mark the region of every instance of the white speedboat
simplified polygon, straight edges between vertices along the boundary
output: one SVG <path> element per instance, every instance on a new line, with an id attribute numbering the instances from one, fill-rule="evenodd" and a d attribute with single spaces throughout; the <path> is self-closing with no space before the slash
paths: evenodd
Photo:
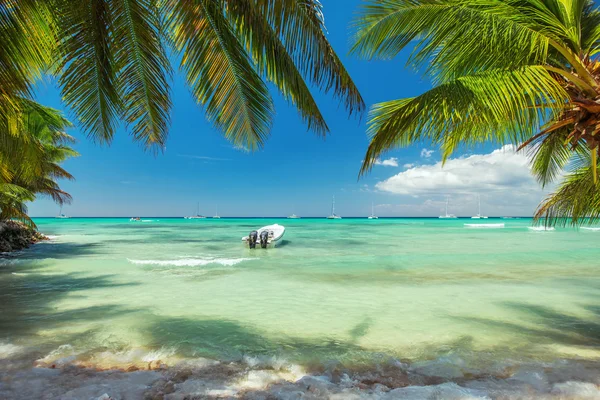
<path id="1" fill-rule="evenodd" d="M 287 217 L 289 219 L 299 219 L 302 217 L 295 215 L 297 214 L 293 214 Z"/>
<path id="2" fill-rule="evenodd" d="M 488 219 L 488 217 L 481 214 L 481 208 L 480 195 L 478 195 L 478 214 L 470 218 L 475 219 Z"/>
<path id="3" fill-rule="evenodd" d="M 132 217 L 131 219 L 130 217 L 130 222 L 141 222 L 141 218 L 139 217 Z"/>
<path id="4" fill-rule="evenodd" d="M 332 203 L 332 211 L 331 215 L 326 218 L 328 219 L 342 219 L 342 217 L 335 214 L 335 196 L 333 196 Z"/>
<path id="5" fill-rule="evenodd" d="M 242 240 L 249 248 L 253 249 L 258 246 L 261 248 L 275 247 L 282 238 L 285 232 L 285 227 L 277 224 L 266 226 L 252 232 L 247 236 L 243 237 Z"/>
<path id="6" fill-rule="evenodd" d="M 378 218 L 374 213 L 374 207 L 372 202 L 372 210 L 371 215 L 367 218 L 370 219 L 378 219 Z"/>
<path id="7" fill-rule="evenodd" d="M 438 217 L 441 219 L 457 219 L 457 216 L 453 214 L 449 214 L 448 211 L 448 209 L 449 197 L 446 198 L 445 211 L 445 215 L 442 215 Z"/>

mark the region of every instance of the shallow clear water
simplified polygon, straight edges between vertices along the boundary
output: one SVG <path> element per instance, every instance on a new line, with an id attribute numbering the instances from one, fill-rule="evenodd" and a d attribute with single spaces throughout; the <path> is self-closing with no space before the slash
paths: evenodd
<path id="1" fill-rule="evenodd" d="M 164 362 L 200 357 L 226 360 L 270 356 L 313 367 L 338 361 L 347 366 L 366 366 L 391 357 L 417 365 L 428 360 L 454 360 L 480 372 L 505 363 L 550 361 L 556 359 L 596 359 L 600 354 L 600 318 L 599 231 L 558 228 L 553 232 L 531 231 L 529 219 L 473 221 L 469 220 L 408 219 L 278 220 L 245 219 L 197 220 L 149 218 L 147 222 L 131 222 L 127 219 L 36 219 L 39 229 L 54 238 L 17 255 L 0 260 L 0 353 L 24 349 L 49 362 L 62 359 L 108 368 L 148 362 L 159 358 Z M 284 242 L 276 249 L 250 250 L 243 247 L 240 238 L 255 228 L 277 222 L 287 226 Z M 465 223 L 505 223 L 504 229 L 466 228 Z"/>

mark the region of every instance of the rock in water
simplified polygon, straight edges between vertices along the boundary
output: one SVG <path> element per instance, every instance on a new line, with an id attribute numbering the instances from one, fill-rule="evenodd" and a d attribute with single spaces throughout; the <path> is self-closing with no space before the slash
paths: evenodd
<path id="1" fill-rule="evenodd" d="M 31 245 L 43 240 L 47 240 L 49 239 L 35 229 L 17 221 L 7 221 L 3 222 L 0 222 L 0 252 L 8 252 L 21 250 L 30 246 Z"/>

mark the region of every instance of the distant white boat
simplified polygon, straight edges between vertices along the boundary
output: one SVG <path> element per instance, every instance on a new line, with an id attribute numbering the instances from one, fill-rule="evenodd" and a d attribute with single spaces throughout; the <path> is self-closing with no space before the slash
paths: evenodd
<path id="1" fill-rule="evenodd" d="M 194 216 L 187 216 L 183 218 L 187 219 L 206 219 L 206 217 L 199 214 L 199 203 L 198 201 L 197 208 L 197 214 Z"/>
<path id="2" fill-rule="evenodd" d="M 215 219 L 219 219 L 221 218 L 218 213 L 218 206 L 216 206 L 216 212 L 214 216 L 211 218 Z"/>
<path id="3" fill-rule="evenodd" d="M 481 214 L 481 206 L 480 195 L 478 195 L 478 214 L 470 218 L 475 219 L 488 219 L 488 217 Z"/>
<path id="4" fill-rule="evenodd" d="M 378 219 L 378 218 L 374 213 L 374 207 L 372 202 L 372 210 L 371 215 L 367 218 L 370 219 Z"/>
<path id="5" fill-rule="evenodd" d="M 331 215 L 326 218 L 328 219 L 342 219 L 342 217 L 335 214 L 335 196 L 333 196 L 332 203 L 332 211 Z"/>
<path id="6" fill-rule="evenodd" d="M 71 218 L 63 213 L 62 212 L 62 206 L 59 212 L 59 215 L 54 218 L 62 219 L 66 219 Z"/>
<path id="7" fill-rule="evenodd" d="M 300 219 L 301 217 L 295 214 L 293 214 L 287 217 L 289 219 Z"/>
<path id="8" fill-rule="evenodd" d="M 457 219 L 457 216 L 453 214 L 449 214 L 448 211 L 448 209 L 449 197 L 446 197 L 445 212 L 445 214 L 438 217 L 441 219 Z"/>
<path id="9" fill-rule="evenodd" d="M 495 224 L 464 224 L 465 227 L 470 228 L 479 228 L 483 229 L 488 228 L 504 228 L 506 224 L 502 223 L 497 223 Z"/>
<path id="10" fill-rule="evenodd" d="M 285 232 L 285 227 L 278 224 L 266 226 L 252 232 L 247 236 L 243 237 L 242 240 L 249 248 L 253 249 L 259 246 L 262 248 L 276 247 L 278 243 L 282 238 Z"/>
<path id="11" fill-rule="evenodd" d="M 142 221 L 140 217 L 132 217 L 131 219 L 130 217 L 130 222 L 140 222 Z"/>

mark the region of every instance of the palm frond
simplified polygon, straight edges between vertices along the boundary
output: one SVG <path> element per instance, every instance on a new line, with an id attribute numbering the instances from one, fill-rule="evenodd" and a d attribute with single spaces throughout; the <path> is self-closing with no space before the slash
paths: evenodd
<path id="1" fill-rule="evenodd" d="M 181 67 L 185 70 L 188 82 L 197 101 L 205 106 L 208 119 L 218 127 L 230 141 L 237 145 L 252 149 L 262 146 L 269 133 L 274 113 L 274 105 L 265 84 L 255 70 L 252 62 L 223 13 L 222 2 L 213 0 L 196 0 L 187 2 L 171 1 L 170 6 L 170 21 L 174 35 L 173 41 L 178 51 L 183 54 Z"/>
<path id="2" fill-rule="evenodd" d="M 327 39 L 323 8 L 319 0 L 253 0 L 256 5 L 280 38 L 289 53 L 303 75 L 310 77 L 311 82 L 321 88 L 326 92 L 333 91 L 334 96 L 341 100 L 350 114 L 362 114 L 366 108 L 363 98 L 348 72 Z"/>
<path id="3" fill-rule="evenodd" d="M 162 148 L 166 140 L 170 118 L 171 103 L 168 79 L 171 73 L 170 65 L 160 36 L 161 30 L 159 11 L 155 0 L 115 0 L 110 3 L 113 39 L 115 48 L 114 57 L 118 92 L 123 102 L 123 117 L 128 123 L 133 125 L 132 132 L 135 139 L 143 142 L 147 147 Z"/>
<path id="4" fill-rule="evenodd" d="M 569 224 L 576 226 L 584 224 L 593 224 L 600 221 L 600 191 L 593 178 L 591 161 L 589 153 L 577 153 L 578 160 L 576 169 L 568 174 L 557 190 L 544 201 L 537 210 L 535 214 L 535 219 L 536 223 L 543 223 L 546 225 L 557 225 L 564 226 Z"/>
<path id="5" fill-rule="evenodd" d="M 486 69 L 505 68 L 510 69 L 547 60 L 550 39 L 545 31 L 539 32 L 525 13 L 534 11 L 527 1 L 469 0 L 371 0 L 363 6 L 354 26 L 357 32 L 352 51 L 366 58 L 393 58 L 410 43 L 414 43 L 414 50 L 408 62 L 417 68 L 425 67 L 424 72 L 442 82 L 454 79 L 459 76 Z"/>
<path id="6" fill-rule="evenodd" d="M 563 127 L 551 133 L 542 137 L 538 140 L 531 143 L 528 151 L 531 161 L 531 172 L 543 187 L 554 181 L 561 175 L 571 159 L 573 155 L 567 142 L 570 132 L 569 128 Z"/>
<path id="7" fill-rule="evenodd" d="M 244 47 L 248 49 L 259 72 L 278 87 L 283 96 L 296 106 L 302 118 L 307 124 L 309 130 L 313 130 L 320 135 L 324 135 L 330 131 L 296 63 L 282 41 L 266 18 L 251 0 L 228 0 L 227 16 L 232 20 L 238 34 L 244 41 Z"/>
<path id="8" fill-rule="evenodd" d="M 440 85 L 417 97 L 392 101 L 375 105 L 370 113 L 369 132 L 371 140 L 361 171 L 361 175 L 369 170 L 375 161 L 383 152 L 396 147 L 404 147 L 417 142 L 427 140 L 442 147 L 444 158 L 448 157 L 461 143 L 468 145 L 490 141 L 497 143 L 519 143 L 536 133 L 547 118 L 558 115 L 568 100 L 568 95 L 560 85 L 542 67 L 528 67 L 515 70 L 490 70 L 468 75 Z"/>
<path id="9" fill-rule="evenodd" d="M 114 55 L 115 49 L 111 39 L 112 17 L 110 11 L 110 2 L 106 0 L 84 0 L 75 5 L 71 0 L 62 0 L 59 17 L 61 37 L 60 55 L 63 71 L 60 77 L 60 81 L 64 101 L 76 114 L 84 131 L 91 139 L 109 144 L 113 137 L 117 120 L 122 110 L 122 105 L 116 87 L 116 75 Z"/>

